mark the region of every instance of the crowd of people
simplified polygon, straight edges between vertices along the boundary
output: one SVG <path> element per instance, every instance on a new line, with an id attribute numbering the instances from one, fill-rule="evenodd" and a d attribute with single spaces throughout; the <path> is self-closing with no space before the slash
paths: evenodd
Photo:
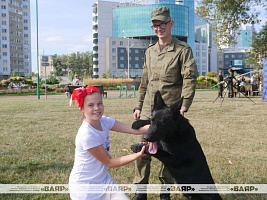
<path id="1" fill-rule="evenodd" d="M 234 96 L 234 88 L 240 92 L 246 92 L 246 85 L 250 85 L 255 86 L 256 90 L 260 92 L 262 89 L 262 75 L 261 75 L 258 73 L 253 73 L 250 78 L 247 78 L 243 75 L 238 76 L 234 76 L 232 69 L 229 69 L 228 71 L 229 75 L 224 78 L 221 71 L 220 71 L 218 77 L 217 75 L 218 85 L 218 96 L 222 98 L 224 89 L 226 86 L 228 90 L 228 96 L 229 98 L 233 98 Z"/>

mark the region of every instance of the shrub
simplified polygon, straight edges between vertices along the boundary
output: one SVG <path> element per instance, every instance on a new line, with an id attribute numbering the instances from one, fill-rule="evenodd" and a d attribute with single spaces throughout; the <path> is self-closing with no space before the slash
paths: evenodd
<path id="1" fill-rule="evenodd" d="M 106 79 L 95 79 L 87 78 L 89 79 L 84 79 L 83 81 L 83 85 L 103 85 L 105 87 L 112 87 L 116 88 L 118 86 L 122 86 L 122 82 L 131 82 L 134 80 L 132 79 L 128 79 L 120 78 L 116 79 L 112 78 Z"/>

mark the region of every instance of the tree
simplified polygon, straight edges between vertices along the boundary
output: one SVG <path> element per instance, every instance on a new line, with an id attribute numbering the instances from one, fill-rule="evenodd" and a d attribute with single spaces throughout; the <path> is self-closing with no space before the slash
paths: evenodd
<path id="1" fill-rule="evenodd" d="M 261 6 L 266 8 L 267 4 L 266 1 L 260 0 L 199 0 L 197 4 L 196 13 L 203 19 L 211 24 L 211 27 L 214 34 L 214 38 L 213 39 L 217 47 L 220 48 L 224 46 L 227 47 L 236 44 L 236 40 L 237 32 L 241 24 L 255 24 L 261 21 L 257 19 L 259 12 L 254 11 L 256 6 Z"/>
<path id="2" fill-rule="evenodd" d="M 55 69 L 55 73 L 53 73 L 57 76 L 68 75 L 70 76 L 76 74 L 77 74 L 81 79 L 85 71 L 87 76 L 91 77 L 93 73 L 93 53 L 88 51 L 86 52 L 82 52 L 72 53 L 69 55 L 64 55 L 64 54 L 60 56 L 56 55 L 52 56 L 52 64 Z"/>
<path id="3" fill-rule="evenodd" d="M 62 70 L 62 61 L 60 56 L 54 55 L 52 57 L 52 64 L 55 69 L 55 75 L 60 76 L 62 76 L 63 75 Z"/>
<path id="4" fill-rule="evenodd" d="M 248 54 L 248 58 L 245 60 L 246 64 L 250 65 L 255 69 L 260 70 L 258 69 L 262 69 L 263 65 L 263 59 L 266 58 L 267 58 L 267 24 L 265 24 L 261 30 L 260 29 L 259 33 L 255 32 L 253 33 L 252 40 L 252 46 L 251 44 L 252 49 L 251 50 Z"/>

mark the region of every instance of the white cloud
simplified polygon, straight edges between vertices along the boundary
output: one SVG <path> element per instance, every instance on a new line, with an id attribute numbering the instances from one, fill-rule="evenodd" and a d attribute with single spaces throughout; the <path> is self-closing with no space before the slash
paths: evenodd
<path id="1" fill-rule="evenodd" d="M 81 52 L 89 51 L 90 49 L 89 50 L 89 45 L 65 45 L 69 47 L 67 48 L 69 53 L 78 52 L 78 51 Z"/>
<path id="2" fill-rule="evenodd" d="M 91 43 L 93 40 L 92 34 L 88 34 L 90 35 L 86 35 L 82 36 L 82 41 Z"/>
<path id="3" fill-rule="evenodd" d="M 60 42 L 64 41 L 63 37 L 61 36 L 50 36 L 52 37 L 48 37 L 44 40 L 47 42 Z"/>

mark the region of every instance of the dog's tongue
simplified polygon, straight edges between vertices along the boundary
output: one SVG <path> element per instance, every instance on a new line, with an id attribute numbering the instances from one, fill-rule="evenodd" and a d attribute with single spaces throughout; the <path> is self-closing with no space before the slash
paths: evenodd
<path id="1" fill-rule="evenodd" d="M 152 154 L 156 154 L 158 149 L 157 146 L 157 142 L 150 142 L 149 147 L 149 153 Z"/>

